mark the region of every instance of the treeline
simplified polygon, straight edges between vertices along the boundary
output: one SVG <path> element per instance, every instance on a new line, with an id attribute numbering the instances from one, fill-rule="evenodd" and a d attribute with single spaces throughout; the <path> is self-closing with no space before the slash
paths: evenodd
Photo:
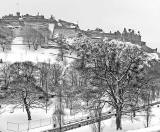
<path id="1" fill-rule="evenodd" d="M 1 26 L 0 24 L 0 46 L 2 51 L 4 52 L 6 50 L 10 50 L 11 48 L 11 43 L 13 38 L 13 34 L 12 30 L 11 30 L 8 28 L 4 26 Z"/>

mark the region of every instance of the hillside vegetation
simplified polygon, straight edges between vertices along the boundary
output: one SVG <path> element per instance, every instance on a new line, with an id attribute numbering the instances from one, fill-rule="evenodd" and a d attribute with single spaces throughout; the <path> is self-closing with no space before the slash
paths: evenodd
<path id="1" fill-rule="evenodd" d="M 10 45 L 12 41 L 13 37 L 13 33 L 12 30 L 11 30 L 8 28 L 4 26 L 1 26 L 0 24 L 0 44 L 1 48 L 3 51 L 8 50 L 9 50 L 11 46 Z"/>

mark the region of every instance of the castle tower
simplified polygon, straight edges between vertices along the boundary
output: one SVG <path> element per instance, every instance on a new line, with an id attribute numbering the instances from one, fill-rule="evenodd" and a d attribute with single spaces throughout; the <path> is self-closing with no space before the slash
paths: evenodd
<path id="1" fill-rule="evenodd" d="M 20 19 L 21 15 L 20 17 L 20 12 L 18 12 L 16 13 L 17 17 L 19 17 Z"/>

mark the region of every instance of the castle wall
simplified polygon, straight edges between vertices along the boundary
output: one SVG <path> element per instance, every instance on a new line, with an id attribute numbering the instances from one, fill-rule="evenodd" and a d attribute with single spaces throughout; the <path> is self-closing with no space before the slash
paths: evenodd
<path id="1" fill-rule="evenodd" d="M 45 43 L 49 42 L 48 41 L 48 37 L 50 33 L 49 30 L 49 24 L 45 22 L 41 23 L 43 22 L 25 22 L 24 20 L 24 24 L 27 28 L 27 26 L 32 28 L 36 30 L 42 34 L 45 38 Z"/>
<path id="2" fill-rule="evenodd" d="M 28 14 L 21 16 L 20 17 L 20 13 L 16 13 L 18 14 L 15 16 L 11 14 L 7 16 L 2 17 L 1 22 L 4 22 L 8 24 L 15 25 L 21 25 L 20 22 L 24 23 L 25 26 L 29 26 L 39 31 L 42 35 L 46 37 L 46 43 L 48 38 L 52 38 L 53 37 L 57 34 L 61 34 L 66 37 L 73 37 L 77 35 L 77 34 L 80 30 L 78 25 L 73 23 L 61 20 L 60 20 L 57 22 L 53 17 L 52 15 L 50 19 L 46 19 L 43 15 L 39 15 L 33 16 Z M 123 33 L 117 31 L 113 33 L 104 33 L 102 29 L 100 30 L 88 30 L 83 32 L 88 36 L 92 38 L 102 38 L 106 37 L 110 40 L 114 39 L 128 42 L 135 43 L 133 44 L 145 45 L 145 42 L 143 42 L 142 43 L 141 38 L 139 31 L 137 35 L 134 31 L 135 30 L 130 29 L 127 31 L 125 27 Z M 20 19 L 21 17 L 21 21 Z"/>
<path id="3" fill-rule="evenodd" d="M 65 28 L 57 27 L 59 28 L 55 27 L 54 32 L 54 36 L 58 35 L 56 34 L 61 34 L 65 37 L 75 37 L 77 35 L 78 31 L 77 29 L 69 28 Z"/>

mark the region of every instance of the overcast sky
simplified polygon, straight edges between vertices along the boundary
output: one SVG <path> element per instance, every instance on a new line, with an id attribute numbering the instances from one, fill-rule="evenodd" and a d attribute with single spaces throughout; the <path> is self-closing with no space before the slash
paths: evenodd
<path id="1" fill-rule="evenodd" d="M 143 41 L 146 41 L 149 46 L 153 48 L 158 48 L 159 52 L 160 50 L 160 0 L 0 0 L 0 16 L 6 15 L 10 13 L 15 14 L 18 10 L 23 14 L 30 13 L 28 14 L 36 15 L 38 12 L 48 17 L 52 14 L 57 19 L 62 19 L 73 22 L 78 23 L 82 29 L 94 29 L 97 27 L 102 28 L 106 32 L 119 30 L 122 31 L 124 27 L 133 29 L 136 31 L 140 30 L 142 37 Z"/>

